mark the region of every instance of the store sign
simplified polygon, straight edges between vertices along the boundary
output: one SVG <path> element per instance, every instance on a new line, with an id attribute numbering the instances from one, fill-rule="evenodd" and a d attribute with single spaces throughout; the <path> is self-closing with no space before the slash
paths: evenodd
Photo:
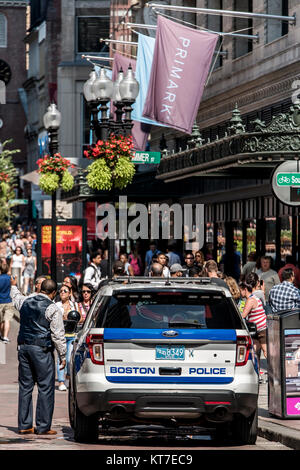
<path id="1" fill-rule="evenodd" d="M 160 162 L 161 156 L 161 152 L 152 152 L 136 151 L 132 160 L 134 163 L 141 164 L 159 164 Z"/>

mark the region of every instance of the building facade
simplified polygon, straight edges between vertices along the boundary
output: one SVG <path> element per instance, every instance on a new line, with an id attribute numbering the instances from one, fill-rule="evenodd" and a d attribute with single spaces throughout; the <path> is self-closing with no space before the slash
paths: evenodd
<path id="1" fill-rule="evenodd" d="M 299 44 L 300 26 L 293 21 L 282 21 L 259 18 L 247 19 L 226 16 L 160 11 L 179 21 L 214 31 L 227 33 L 237 31 L 256 37 L 252 39 L 229 36 L 223 36 L 221 47 L 222 55 L 218 57 L 201 101 L 196 121 L 201 133 L 199 137 L 201 144 L 207 150 L 226 137 L 235 106 L 241 117 L 241 124 L 247 132 L 253 131 L 257 118 L 268 125 L 274 116 L 287 112 L 300 94 Z M 269 171 L 265 171 L 257 161 L 250 172 L 239 168 L 221 171 L 222 161 L 216 150 L 214 157 L 204 157 L 216 160 L 210 166 L 214 171 L 206 172 L 207 160 L 201 160 L 195 165 L 189 163 L 189 155 L 185 151 L 191 137 L 170 128 L 164 130 L 164 144 L 167 150 L 166 162 L 162 161 L 156 177 L 168 184 L 176 182 L 185 192 L 185 196 L 180 198 L 181 202 L 204 203 L 206 208 L 206 244 L 218 260 L 224 252 L 233 251 L 233 243 L 236 242 L 245 262 L 249 251 L 256 251 L 260 254 L 270 254 L 278 265 L 285 260 L 286 254 L 293 254 L 300 262 L 299 225 L 298 209 L 280 203 L 273 196 L 270 181 L 270 172 L 280 162 L 269 154 Z M 263 1 L 253 0 L 196 0 L 188 2 L 164 2 L 170 4 L 195 7 L 264 13 L 286 16 L 300 15 L 300 6 L 296 0 Z M 157 127 L 151 131 L 151 150 L 160 150 L 163 132 Z M 144 3 L 141 7 L 140 19 L 146 24 Z M 296 152 L 290 158 L 298 158 Z M 238 162 L 239 156 L 231 157 Z M 155 13 L 152 20 L 155 24 Z"/>
<path id="2" fill-rule="evenodd" d="M 29 3 L 25 0 L 0 1 L 0 77 L 1 85 L 0 114 L 0 144 L 12 138 L 12 142 L 5 147 L 10 150 L 18 149 L 21 151 L 13 156 L 13 161 L 18 171 L 20 177 L 27 171 L 26 144 L 24 133 L 26 122 L 26 105 L 24 98 L 23 83 L 26 77 L 26 51 L 24 41 Z M 20 180 L 15 198 L 26 198 L 29 188 Z M 20 206 L 15 209 L 16 214 L 22 213 L 26 216 L 26 210 Z"/>
<path id="3" fill-rule="evenodd" d="M 102 35 L 108 38 L 109 32 L 109 1 L 47 0 L 30 0 L 31 10 L 30 26 L 26 37 L 29 59 L 29 67 L 27 79 L 24 84 L 28 108 L 27 133 L 28 172 L 33 172 L 37 169 L 36 160 L 48 151 L 48 137 L 43 122 L 43 117 L 50 103 L 55 103 L 61 113 L 61 125 L 59 131 L 59 150 L 62 155 L 80 166 L 86 165 L 86 161 L 83 157 L 83 150 L 90 142 L 90 119 L 83 95 L 83 86 L 93 68 L 91 63 L 82 58 L 82 54 L 108 55 L 108 48 L 101 45 L 99 40 Z M 35 184 L 33 197 L 41 214 L 43 214 L 44 205 L 43 200 L 47 199 L 38 189 Z M 82 204 L 73 204 L 72 217 L 79 217 L 83 215 Z"/>

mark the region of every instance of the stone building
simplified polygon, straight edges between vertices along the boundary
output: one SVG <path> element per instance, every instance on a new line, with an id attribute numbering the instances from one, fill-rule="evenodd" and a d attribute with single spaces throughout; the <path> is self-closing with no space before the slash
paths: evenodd
<path id="1" fill-rule="evenodd" d="M 26 123 L 26 106 L 24 100 L 23 83 L 26 78 L 26 53 L 24 39 L 26 32 L 27 9 L 29 4 L 27 0 L 0 1 L 0 81 L 5 84 L 0 101 L 0 143 L 10 139 L 14 140 L 7 147 L 7 149 L 19 149 L 21 153 L 16 153 L 13 158 L 14 163 L 18 170 L 20 176 L 27 172 L 26 144 L 24 136 L 24 131 Z M 26 196 L 26 188 L 22 182 L 18 189 L 16 196 L 19 198 Z M 16 212 L 20 212 L 21 208 L 17 208 Z"/>
<path id="2" fill-rule="evenodd" d="M 31 19 L 26 41 L 29 51 L 29 64 L 28 77 L 24 84 L 27 97 L 28 110 L 27 133 L 27 147 L 29 166 L 28 171 L 32 172 L 37 169 L 36 161 L 48 149 L 47 134 L 43 122 L 43 116 L 49 104 L 55 102 L 60 111 L 62 120 L 59 132 L 59 152 L 74 163 L 81 165 L 85 164 L 82 158 L 84 146 L 89 144 L 90 127 L 89 116 L 86 109 L 82 90 L 84 82 L 88 79 L 92 66 L 88 61 L 82 58 L 82 53 L 98 55 L 108 54 L 107 48 L 103 51 L 99 41 L 100 35 L 109 36 L 109 1 L 53 0 L 30 0 L 31 10 Z M 43 210 L 42 196 L 35 185 L 34 195 L 40 211 Z M 82 204 L 73 204 L 73 217 L 82 217 Z"/>
<path id="3" fill-rule="evenodd" d="M 287 254 L 292 254 L 300 260 L 299 220 L 298 209 L 282 204 L 274 198 L 270 183 L 270 172 L 279 162 L 279 158 L 268 154 L 270 165 L 268 173 L 257 163 L 243 171 L 237 155 L 234 170 L 221 171 L 224 164 L 218 145 L 224 144 L 233 113 L 239 119 L 245 131 L 254 131 L 256 119 L 262 120 L 266 127 L 276 115 L 289 112 L 291 106 L 300 93 L 299 45 L 300 25 L 294 21 L 282 21 L 259 18 L 246 19 L 220 15 L 195 14 L 161 10 L 161 12 L 182 21 L 218 32 L 232 32 L 237 31 L 257 37 L 252 39 L 228 36 L 223 36 L 221 55 L 216 62 L 200 104 L 196 123 L 201 132 L 198 143 L 201 149 L 184 153 L 191 137 L 170 128 L 164 129 L 163 136 L 160 127 L 153 128 L 151 134 L 151 151 L 166 147 L 168 154 L 159 167 L 156 176 L 167 185 L 176 182 L 185 196 L 180 198 L 181 202 L 204 203 L 206 208 L 206 240 L 209 245 L 213 244 L 213 253 L 219 260 L 224 251 L 233 251 L 233 241 L 237 242 L 245 262 L 249 251 L 256 250 L 260 254 L 268 253 L 275 258 L 278 266 Z M 216 9 L 265 13 L 292 17 L 300 15 L 300 4 L 295 0 L 261 1 L 255 0 L 205 0 L 175 1 L 157 2 L 158 3 Z M 150 20 L 146 13 L 146 2 L 140 2 L 139 22 L 156 23 L 155 13 Z M 210 172 L 205 171 L 209 162 L 203 158 L 212 160 Z M 297 157 L 297 144 L 292 159 Z M 200 155 L 210 152 L 210 158 Z M 288 158 L 281 155 L 281 159 Z"/>

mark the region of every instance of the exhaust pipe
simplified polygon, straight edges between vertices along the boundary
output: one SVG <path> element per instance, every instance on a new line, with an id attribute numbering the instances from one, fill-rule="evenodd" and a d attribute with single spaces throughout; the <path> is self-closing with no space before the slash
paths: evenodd
<path id="1" fill-rule="evenodd" d="M 213 411 L 212 413 L 207 414 L 207 416 L 206 416 L 209 421 L 215 422 L 224 421 L 228 418 L 229 412 L 227 408 L 223 406 L 217 406 Z"/>
<path id="2" fill-rule="evenodd" d="M 110 411 L 110 415 L 111 419 L 117 420 L 126 418 L 127 417 L 127 413 L 126 408 L 122 405 L 119 404 L 112 407 Z"/>
<path id="3" fill-rule="evenodd" d="M 228 412 L 227 408 L 226 408 L 222 406 L 217 406 L 219 407 L 216 407 L 213 413 L 214 417 L 218 420 L 221 420 L 225 418 L 226 415 L 227 417 Z"/>

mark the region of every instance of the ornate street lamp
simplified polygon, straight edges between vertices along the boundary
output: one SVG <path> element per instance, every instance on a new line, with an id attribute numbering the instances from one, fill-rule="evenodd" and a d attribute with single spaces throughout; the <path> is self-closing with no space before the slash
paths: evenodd
<path id="1" fill-rule="evenodd" d="M 129 136 L 133 125 L 131 117 L 132 110 L 132 106 L 139 92 L 139 84 L 136 80 L 131 66 L 129 66 L 125 77 L 122 68 L 119 72 L 117 78 L 114 83 L 107 75 L 105 68 L 102 67 L 98 77 L 95 71 L 91 72 L 90 76 L 83 88 L 83 92 L 90 109 L 92 118 L 91 121 L 91 127 L 95 134 L 96 140 L 107 140 L 111 134 Z M 112 276 L 112 267 L 114 260 L 115 246 L 115 242 L 114 238 L 109 238 L 108 243 L 108 273 Z M 111 118 L 108 117 L 108 104 L 111 100 L 116 110 L 115 113 L 116 117 L 114 121 L 111 111 Z M 112 191 L 112 201 L 115 195 Z"/>
<path id="2" fill-rule="evenodd" d="M 49 153 L 52 158 L 58 151 L 58 130 L 60 126 L 61 122 L 61 114 L 57 108 L 55 104 L 50 104 L 43 118 L 45 129 L 47 130 L 49 138 Z M 51 232 L 51 260 L 50 264 L 51 274 L 51 278 L 56 281 L 56 228 L 57 224 L 56 211 L 56 190 L 52 194 L 52 209 Z"/>

